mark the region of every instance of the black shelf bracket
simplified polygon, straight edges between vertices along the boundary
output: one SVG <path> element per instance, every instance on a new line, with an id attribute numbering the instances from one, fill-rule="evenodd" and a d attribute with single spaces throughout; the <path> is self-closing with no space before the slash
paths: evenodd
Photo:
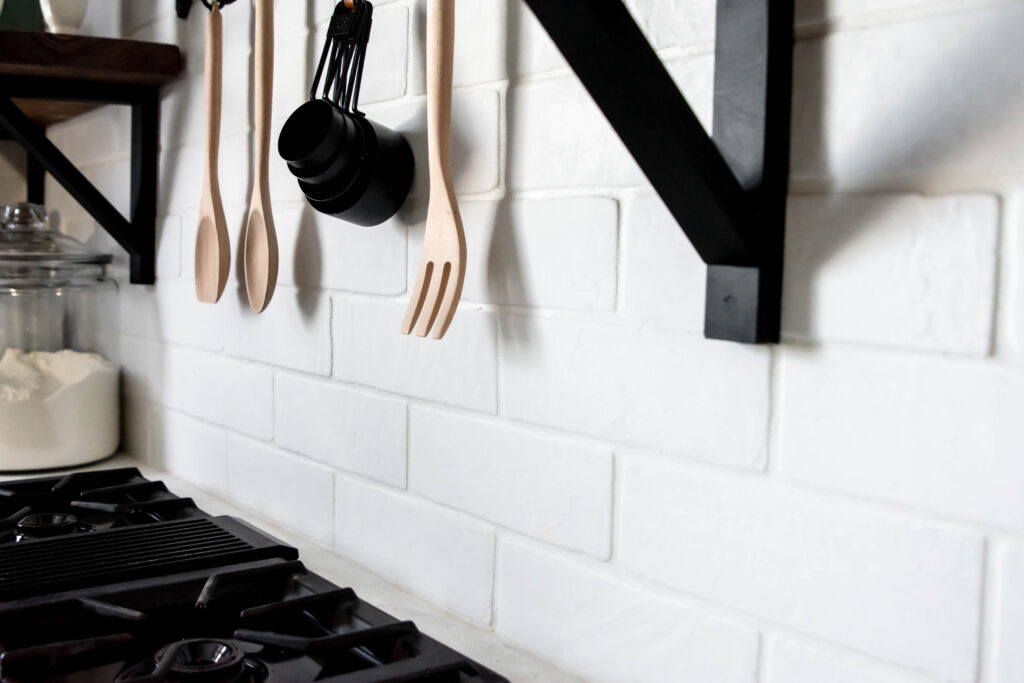
<path id="1" fill-rule="evenodd" d="M 702 259 L 708 264 L 705 337 L 749 343 L 774 343 L 779 341 L 786 200 L 788 186 L 793 40 L 793 0 L 717 0 L 713 132 L 710 137 L 621 0 L 525 0 L 639 165 Z"/>
<path id="2" fill-rule="evenodd" d="M 128 253 L 130 258 L 130 281 L 134 284 L 152 284 L 155 279 L 155 235 L 157 203 L 159 121 L 159 86 L 62 79 L 0 76 L 0 126 L 28 152 L 28 190 L 30 201 L 42 201 L 42 171 L 50 173 L 67 191 Z M 125 218 L 64 154 L 47 138 L 44 129 L 32 122 L 13 102 L 13 98 L 67 101 L 128 105 L 131 109 L 131 175 L 130 220 Z"/>

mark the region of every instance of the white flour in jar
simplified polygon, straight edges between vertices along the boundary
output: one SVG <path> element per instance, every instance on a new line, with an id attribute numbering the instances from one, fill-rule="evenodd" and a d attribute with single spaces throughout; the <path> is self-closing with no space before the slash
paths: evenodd
<path id="1" fill-rule="evenodd" d="M 28 352 L 7 348 L 0 359 L 0 470 L 21 470 L 42 469 L 87 463 L 111 455 L 119 444 L 119 374 L 116 367 L 100 355 L 66 350 L 55 352 Z"/>

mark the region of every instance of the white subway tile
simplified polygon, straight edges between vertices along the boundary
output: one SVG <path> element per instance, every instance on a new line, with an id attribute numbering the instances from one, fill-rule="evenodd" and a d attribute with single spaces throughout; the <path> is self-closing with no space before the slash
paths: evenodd
<path id="1" fill-rule="evenodd" d="M 186 372 L 184 410 L 189 414 L 260 439 L 270 440 L 274 434 L 274 388 L 273 375 L 270 370 L 255 364 L 237 361 L 228 357 L 196 351 L 189 354 L 182 370 Z"/>
<path id="2" fill-rule="evenodd" d="M 332 545 L 334 529 L 333 520 L 334 496 L 333 473 L 329 468 L 306 459 L 279 451 L 269 446 L 259 444 L 232 435 L 228 440 L 228 496 L 243 505 L 258 512 L 324 545 Z"/>
<path id="3" fill-rule="evenodd" d="M 1020 427 L 1020 417 L 1024 412 L 1024 373 L 995 363 L 855 351 L 792 351 L 784 351 L 781 364 L 780 417 L 781 468 L 787 476 L 820 486 L 915 506 L 996 526 L 1024 529 L 1024 463 L 1020 457 L 1024 444 L 1024 431 Z"/>
<path id="4" fill-rule="evenodd" d="M 999 206 L 994 196 L 964 195 L 932 198 L 913 195 L 847 196 L 824 197 L 794 196 L 789 200 L 782 331 L 787 338 L 821 341 L 834 340 L 983 355 L 991 345 L 995 291 Z"/>
<path id="5" fill-rule="evenodd" d="M 332 363 L 330 298 L 316 290 L 304 290 L 278 285 L 272 300 L 263 313 L 257 314 L 252 311 L 244 292 L 228 290 L 224 296 L 228 300 L 223 304 L 231 309 L 227 314 L 231 316 L 232 332 L 226 339 L 227 352 L 233 356 L 314 374 L 330 375 Z"/>
<path id="6" fill-rule="evenodd" d="M 715 39 L 716 0 L 693 0 L 686 2 L 666 2 L 662 0 L 627 0 L 626 5 L 650 42 L 656 49 L 687 46 L 699 43 L 713 43 Z"/>
<path id="7" fill-rule="evenodd" d="M 336 474 L 335 546 L 337 551 L 428 600 L 472 622 L 485 625 L 490 622 L 494 564 L 495 533 L 485 526 L 426 503 Z"/>
<path id="8" fill-rule="evenodd" d="M 794 180 L 827 181 L 838 190 L 913 186 L 925 189 L 934 186 L 999 184 L 999 178 L 1019 174 L 1024 166 L 1024 133 L 1018 123 L 1024 115 L 1024 92 L 1019 87 L 1019 66 L 1024 60 L 1024 41 L 1018 40 L 1024 21 L 1024 3 L 1009 2 L 960 12 L 945 12 L 928 18 L 836 33 L 822 39 L 798 43 L 794 58 L 794 123 L 792 174 Z"/>
<path id="9" fill-rule="evenodd" d="M 410 487 L 424 496 L 553 544 L 605 559 L 611 552 L 612 456 L 608 449 L 582 444 L 565 438 L 540 436 L 494 421 L 448 414 L 438 410 L 414 407 L 410 414 Z"/>
<path id="10" fill-rule="evenodd" d="M 889 514 L 750 482 L 699 476 L 657 461 L 636 457 L 626 459 L 621 470 L 621 520 L 618 545 L 623 566 L 673 587 L 895 663 L 957 681 L 972 681 L 977 659 L 984 544 L 980 537 L 912 517 Z"/>
<path id="11" fill-rule="evenodd" d="M 157 224 L 156 269 L 156 277 L 166 279 L 172 279 L 180 276 L 182 269 L 182 225 L 181 218 L 177 216 L 169 216 L 158 220 Z"/>
<path id="12" fill-rule="evenodd" d="M 1024 191 L 1016 191 L 1011 195 L 1002 243 L 1003 247 L 1002 286 L 1000 293 L 1000 325 L 1006 324 L 1004 333 L 1011 349 L 1018 353 L 1024 352 Z"/>
<path id="13" fill-rule="evenodd" d="M 618 186 L 647 186 L 647 181 L 604 116 L 576 78 L 568 76 L 518 85 L 510 88 L 507 97 L 508 186 L 513 189 L 583 188 Z M 666 64 L 699 118 L 709 128 L 711 115 L 713 60 L 710 54 L 671 60 Z"/>
<path id="14" fill-rule="evenodd" d="M 180 410 L 184 408 L 188 393 L 187 387 L 189 379 L 190 359 L 193 353 L 190 349 L 161 343 L 152 339 L 126 334 L 121 336 L 120 360 L 122 371 L 122 387 L 127 396 L 143 399 Z"/>
<path id="15" fill-rule="evenodd" d="M 919 10 L 931 7 L 940 12 L 969 7 L 973 4 L 981 4 L 986 0 L 959 0 L 951 4 L 948 0 L 796 0 L 795 5 L 796 20 L 798 25 L 853 20 L 861 22 L 898 20 L 908 15 L 908 10 Z"/>
<path id="16" fill-rule="evenodd" d="M 158 211 L 162 214 L 179 214 L 199 206 L 202 192 L 205 148 L 202 144 L 189 144 L 181 147 L 165 148 L 160 151 L 158 201 Z M 219 177 L 223 204 L 228 205 L 248 204 L 251 187 L 249 181 L 249 136 L 245 134 L 222 135 L 220 149 Z M 125 179 L 124 203 L 127 204 L 128 185 Z M 271 157 L 271 167 L 275 166 L 274 159 L 279 159 L 276 154 Z M 229 224 L 229 230 L 238 229 Z"/>
<path id="17" fill-rule="evenodd" d="M 460 202 L 460 210 L 467 236 L 467 270 L 462 301 L 550 308 L 611 311 L 615 306 L 617 270 L 617 204 L 613 199 L 590 197 L 529 200 Z M 419 267 L 425 224 L 421 223 L 410 233 L 409 266 L 410 282 L 414 280 Z"/>
<path id="18" fill-rule="evenodd" d="M 758 637 L 755 629 L 706 615 L 695 606 L 636 589 L 592 571 L 575 562 L 541 552 L 514 541 L 503 541 L 500 547 L 496 598 L 496 632 L 590 680 L 611 682 L 658 681 L 713 681 L 717 683 L 752 683 L 757 679 Z"/>
<path id="19" fill-rule="evenodd" d="M 329 465 L 370 478 L 395 487 L 404 488 L 406 481 L 407 433 L 407 407 L 403 401 L 377 396 L 343 387 L 337 384 L 278 374 L 275 380 L 275 412 L 276 442 L 283 447 L 303 454 Z"/>
<path id="20" fill-rule="evenodd" d="M 406 87 L 409 59 L 409 9 L 403 6 L 384 7 L 374 13 L 371 37 L 368 43 L 363 76 L 360 91 L 360 102 L 365 104 L 390 100 L 402 97 L 406 92 Z M 325 32 L 321 31 L 319 35 L 324 36 Z M 318 45 L 317 59 L 320 54 Z"/>
<path id="21" fill-rule="evenodd" d="M 370 227 L 356 226 L 320 213 L 305 204 L 275 208 L 275 221 L 278 232 L 280 255 L 279 283 L 312 289 L 332 289 L 388 295 L 400 294 L 406 290 L 406 247 L 407 231 L 400 218 L 394 218 L 380 226 Z"/>
<path id="22" fill-rule="evenodd" d="M 120 289 L 122 331 L 159 340 L 172 344 L 180 344 L 212 350 L 223 349 L 225 330 L 225 318 L 230 316 L 229 303 L 223 301 L 218 305 L 200 303 L 196 298 L 193 280 L 189 278 L 163 280 L 155 286 L 126 285 Z"/>
<path id="23" fill-rule="evenodd" d="M 467 308 L 459 309 L 443 340 L 400 334 L 399 329 L 406 307 L 405 303 L 360 300 L 336 297 L 334 303 L 335 376 L 342 380 L 388 391 L 485 412 L 495 412 L 497 407 L 496 326 L 493 313 Z"/>
<path id="24" fill-rule="evenodd" d="M 175 411 L 153 406 L 150 412 L 150 462 L 153 466 L 202 488 L 220 494 L 225 493 L 227 488 L 227 434 L 221 429 L 184 415 Z"/>
<path id="25" fill-rule="evenodd" d="M 625 310 L 628 317 L 672 325 L 688 331 L 703 331 L 707 268 L 678 224 L 656 195 L 645 193 L 637 196 L 628 204 L 623 239 Z"/>
<path id="26" fill-rule="evenodd" d="M 996 581 L 992 589 L 994 598 L 991 602 L 995 612 L 995 633 L 988 635 L 991 641 L 990 664 L 991 676 L 987 679 L 994 683 L 1013 683 L 1024 680 L 1024 651 L 1020 646 L 1024 633 L 1024 544 L 1013 542 L 997 546 L 993 561 L 995 567 Z"/>
<path id="27" fill-rule="evenodd" d="M 457 194 L 483 193 L 495 189 L 499 183 L 499 96 L 495 90 L 456 91 L 453 98 L 451 154 L 453 182 Z M 428 193 L 428 182 L 425 102 L 420 100 L 394 105 L 374 105 L 365 107 L 369 118 L 402 133 L 411 145 L 416 163 L 412 195 L 425 199 Z"/>
<path id="28" fill-rule="evenodd" d="M 909 670 L 893 667 L 859 655 L 793 637 L 780 637 L 772 640 L 766 649 L 765 683 L 809 683 L 814 682 L 847 683 L 939 683 L 939 679 Z"/>
<path id="29" fill-rule="evenodd" d="M 489 0 L 485 2 L 461 2 L 455 4 L 455 36 L 453 78 L 455 86 L 504 80 L 507 73 L 507 39 L 508 0 Z M 413 40 L 410 63 L 410 91 L 414 94 L 423 94 L 425 90 L 425 62 L 426 0 L 413 0 L 412 14 L 413 20 L 412 36 Z"/>
<path id="30" fill-rule="evenodd" d="M 693 335 L 593 323 L 582 323 L 508 315 L 501 319 L 502 357 L 502 405 L 504 414 L 512 418 L 629 443 L 644 445 L 734 467 L 759 469 L 764 465 L 769 406 L 769 355 L 767 349 L 704 340 Z"/>

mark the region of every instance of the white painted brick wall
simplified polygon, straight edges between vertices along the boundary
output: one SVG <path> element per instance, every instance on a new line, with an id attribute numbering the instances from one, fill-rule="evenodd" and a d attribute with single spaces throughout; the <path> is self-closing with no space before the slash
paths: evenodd
<path id="1" fill-rule="evenodd" d="M 496 608 L 498 633 L 594 680 L 621 681 L 713 681 L 723 683 L 754 683 L 759 639 L 754 629 L 711 616 L 694 605 L 652 593 L 598 573 L 580 563 L 512 541 L 504 541 L 500 546 Z"/>
<path id="2" fill-rule="evenodd" d="M 754 612 L 761 617 L 894 662 L 925 669 L 952 680 L 970 681 L 976 666 L 983 556 L 982 538 L 959 530 L 783 490 L 769 490 L 753 481 L 693 475 L 688 470 L 641 457 L 629 457 L 621 467 L 620 553 L 626 567 L 681 591 Z"/>
<path id="3" fill-rule="evenodd" d="M 362 229 L 311 212 L 281 159 L 271 155 L 271 185 L 281 249 L 280 287 L 262 317 L 247 311 L 237 257 L 251 180 L 251 1 L 225 8 L 225 100 L 220 168 L 234 256 L 231 287 L 217 307 L 195 303 L 192 280 L 203 143 L 203 12 L 179 22 L 168 0 L 130 0 L 119 12 L 92 2 L 87 28 L 97 34 L 179 43 L 188 71 L 162 93 L 158 285 L 122 287 L 125 447 L 159 466 L 266 514 L 440 605 L 594 681 L 702 681 L 754 683 L 1024 681 L 1024 628 L 1024 294 L 1024 4 L 1014 0 L 797 0 L 792 176 L 782 345 L 772 350 L 702 340 L 705 268 L 525 5 L 517 0 L 458 2 L 453 144 L 455 183 L 467 229 L 469 265 L 462 308 L 443 343 L 399 336 L 411 272 L 418 264 L 426 206 L 423 0 L 379 1 L 362 92 L 368 115 L 407 134 L 418 159 L 414 197 L 388 225 Z M 706 126 L 712 111 L 714 0 L 626 0 Z M 277 0 L 274 132 L 306 96 L 335 0 Z M 49 135 L 127 212 L 128 115 L 110 107 L 50 129 Z M 113 243 L 52 179 L 47 201 L 61 228 L 107 250 Z M 23 155 L 5 143 L 0 146 L 0 196 L 9 201 L 24 195 Z M 126 278 L 126 258 L 118 253 L 115 272 Z"/>
<path id="4" fill-rule="evenodd" d="M 456 614 L 476 623 L 486 625 L 490 622 L 493 585 L 495 533 L 485 525 L 432 504 L 338 474 L 335 478 L 335 546 L 339 552 L 373 568 L 384 576 L 422 595 Z"/>
<path id="5" fill-rule="evenodd" d="M 612 460 L 610 450 L 581 444 L 561 437 L 551 438 L 472 417 L 457 417 L 438 410 L 414 408 L 410 415 L 411 446 L 411 489 L 429 498 L 551 543 L 604 559 L 610 554 L 612 498 Z"/>

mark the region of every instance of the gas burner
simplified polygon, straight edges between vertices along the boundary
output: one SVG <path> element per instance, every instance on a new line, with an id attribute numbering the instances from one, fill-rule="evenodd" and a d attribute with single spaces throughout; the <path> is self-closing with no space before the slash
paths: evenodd
<path id="1" fill-rule="evenodd" d="M 152 659 L 129 668 L 116 678 L 116 683 L 163 681 L 170 683 L 260 683 L 267 678 L 266 668 L 257 660 L 247 656 L 247 651 L 241 643 L 233 640 L 195 638 L 175 642 L 162 647 Z"/>
<path id="2" fill-rule="evenodd" d="M 45 512 L 28 514 L 20 519 L 16 524 L 14 538 L 15 542 L 62 536 L 82 532 L 94 531 L 94 526 L 82 523 L 73 515 L 55 512 Z"/>
<path id="3" fill-rule="evenodd" d="M 297 558 L 297 551 L 236 518 L 209 516 L 188 499 L 175 496 L 160 481 L 148 481 L 134 468 L 0 483 L 0 683 L 398 683 L 508 683 L 504 678 L 420 632 L 412 622 L 399 620 L 360 599 L 353 589 L 339 587 L 309 571 Z"/>

